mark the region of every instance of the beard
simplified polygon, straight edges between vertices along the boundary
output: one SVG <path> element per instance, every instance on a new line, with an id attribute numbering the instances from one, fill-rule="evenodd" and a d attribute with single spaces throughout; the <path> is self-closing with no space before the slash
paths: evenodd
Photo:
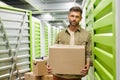
<path id="1" fill-rule="evenodd" d="M 70 25 L 73 26 L 78 26 L 80 24 L 75 21 L 70 21 Z"/>

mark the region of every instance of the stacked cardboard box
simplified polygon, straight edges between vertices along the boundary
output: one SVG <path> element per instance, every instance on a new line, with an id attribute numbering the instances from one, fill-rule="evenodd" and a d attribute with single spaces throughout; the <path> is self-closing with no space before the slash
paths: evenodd
<path id="1" fill-rule="evenodd" d="M 51 46 L 49 49 L 49 61 L 48 59 L 49 64 L 52 69 L 53 74 L 73 74 L 80 75 L 80 69 L 83 69 L 85 65 L 85 46 L 81 45 L 82 46 L 74 45 L 75 46 L 71 45 L 73 46 L 67 45 L 53 45 L 55 46 Z M 35 80 L 53 80 L 53 76 L 48 74 L 47 67 L 47 59 L 35 59 L 37 60 L 33 60 L 33 73 L 26 73 L 25 80 L 32 80 L 30 79 Z"/>
<path id="2" fill-rule="evenodd" d="M 33 70 L 34 71 L 25 73 L 25 80 L 53 80 L 52 77 L 52 75 L 50 74 L 48 74 L 47 67 L 47 59 L 37 59 L 33 60 Z"/>
<path id="3" fill-rule="evenodd" d="M 41 80 L 41 77 L 40 76 L 36 76 L 32 73 L 34 72 L 28 72 L 26 73 L 25 74 L 25 80 Z"/>
<path id="4" fill-rule="evenodd" d="M 43 80 L 53 80 L 53 75 L 45 75 L 40 78 Z"/>
<path id="5" fill-rule="evenodd" d="M 48 75 L 47 68 L 47 60 L 45 59 L 46 60 L 40 59 L 35 59 L 37 60 L 33 60 L 33 74 L 36 74 L 34 75 L 39 76 Z"/>

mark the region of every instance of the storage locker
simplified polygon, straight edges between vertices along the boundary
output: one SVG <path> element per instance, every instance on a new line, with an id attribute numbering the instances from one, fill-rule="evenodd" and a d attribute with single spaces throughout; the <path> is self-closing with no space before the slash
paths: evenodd
<path id="1" fill-rule="evenodd" d="M 116 43 L 115 39 L 116 38 L 115 29 L 115 7 L 114 0 L 90 0 L 93 5 L 93 12 L 92 10 L 93 18 L 93 35 L 92 39 L 93 43 L 93 47 L 94 63 L 94 79 L 97 80 L 116 80 L 116 49 L 115 45 L 116 47 Z"/>
<path id="2" fill-rule="evenodd" d="M 49 55 L 48 54 L 48 26 L 46 24 L 44 27 L 45 32 L 44 30 L 45 34 L 44 33 L 45 37 L 44 35 L 45 38 L 45 56 Z"/>
<path id="3" fill-rule="evenodd" d="M 24 10 L 8 7 L 1 7 L 0 5 L 0 80 L 14 80 L 19 78 L 23 79 L 24 73 L 28 71 L 30 71 L 30 60 L 31 62 L 30 55 L 30 35 L 31 17 L 31 13 L 30 11 Z"/>
<path id="4" fill-rule="evenodd" d="M 41 40 L 40 36 L 41 38 L 40 30 L 41 32 L 40 26 L 41 26 L 40 24 L 40 20 L 34 17 L 32 17 L 32 33 L 31 31 L 32 35 L 31 33 L 32 39 L 31 43 L 32 41 L 32 50 L 33 58 L 35 59 L 36 58 L 40 58 L 41 56 Z"/>

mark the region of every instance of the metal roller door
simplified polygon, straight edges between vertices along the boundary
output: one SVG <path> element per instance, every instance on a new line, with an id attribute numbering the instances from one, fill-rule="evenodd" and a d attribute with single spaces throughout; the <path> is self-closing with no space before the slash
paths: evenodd
<path id="1" fill-rule="evenodd" d="M 94 0 L 92 1 L 93 3 L 94 8 L 93 13 L 93 20 L 94 18 L 93 27 L 93 44 L 94 48 L 93 46 L 94 62 L 94 70 L 95 80 L 116 80 L 116 59 L 115 54 L 116 56 L 116 50 L 115 45 L 116 47 L 115 34 L 116 36 L 115 31 L 115 14 L 114 10 L 115 10 L 114 4 L 114 0 Z"/>
<path id="2" fill-rule="evenodd" d="M 41 24 L 40 26 L 40 20 L 34 17 L 32 17 L 32 26 L 33 24 L 32 30 L 32 34 L 31 34 L 33 38 L 32 37 L 32 41 L 31 44 L 32 42 L 32 47 L 33 59 L 38 58 L 42 57 L 41 56 L 41 38 L 40 40 L 41 34 L 40 35 L 41 31 L 40 32 L 41 29 L 40 28 Z"/>
<path id="3" fill-rule="evenodd" d="M 45 31 L 44 30 L 45 33 L 45 37 L 44 35 L 45 39 L 45 56 L 49 55 L 48 54 L 48 26 L 46 24 L 44 29 Z"/>
<path id="4" fill-rule="evenodd" d="M 17 9 L 11 9 L 0 7 L 0 80 L 12 80 L 23 79 L 24 75 L 25 72 L 30 71 L 30 12 L 24 11 Z"/>

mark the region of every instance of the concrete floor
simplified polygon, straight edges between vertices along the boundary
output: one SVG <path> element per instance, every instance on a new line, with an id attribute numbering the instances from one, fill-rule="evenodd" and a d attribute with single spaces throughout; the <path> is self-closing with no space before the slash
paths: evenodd
<path id="1" fill-rule="evenodd" d="M 81 79 L 83 80 L 87 80 L 86 76 Z"/>

